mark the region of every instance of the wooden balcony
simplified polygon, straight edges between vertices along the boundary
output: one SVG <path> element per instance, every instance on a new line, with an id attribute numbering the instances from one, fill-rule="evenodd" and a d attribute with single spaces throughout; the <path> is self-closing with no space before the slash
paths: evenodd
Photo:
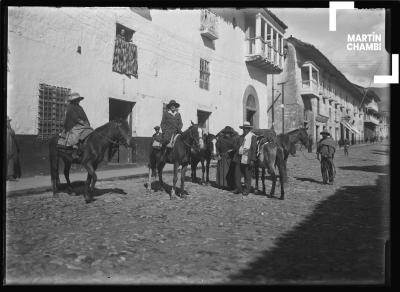
<path id="1" fill-rule="evenodd" d="M 379 125 L 379 119 L 372 115 L 366 114 L 364 117 L 364 123 L 370 123 L 375 125 Z"/>
<path id="2" fill-rule="evenodd" d="M 320 98 L 319 91 L 319 89 L 317 81 L 313 80 L 302 80 L 302 87 L 300 93 L 302 96 L 312 98 Z"/>
<path id="3" fill-rule="evenodd" d="M 271 43 L 264 40 L 260 37 L 253 38 L 248 38 L 246 41 L 247 51 L 245 57 L 245 62 L 248 64 L 263 70 L 268 74 L 280 74 L 283 70 L 283 54 L 279 53 L 277 49 L 273 48 Z"/>
<path id="4" fill-rule="evenodd" d="M 217 16 L 208 10 L 205 9 L 201 11 L 201 20 L 200 31 L 201 35 L 211 40 L 213 40 L 218 39 L 217 18 Z"/>

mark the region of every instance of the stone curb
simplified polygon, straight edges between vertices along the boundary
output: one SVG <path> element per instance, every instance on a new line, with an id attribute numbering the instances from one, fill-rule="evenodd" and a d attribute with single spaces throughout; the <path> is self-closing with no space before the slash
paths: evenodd
<path id="1" fill-rule="evenodd" d="M 27 196 L 36 195 L 45 192 L 51 192 L 53 188 L 49 185 L 50 186 L 43 186 L 24 189 L 12 191 L 6 191 L 6 196 L 7 198 L 16 197 Z M 97 180 L 97 182 L 104 181 L 108 181 L 125 180 L 130 179 L 145 178 L 149 177 L 147 172 L 145 173 L 134 174 L 132 175 L 118 176 L 100 179 Z M 174 170 L 167 170 L 169 171 L 164 171 L 163 174 L 172 174 Z M 211 163 L 210 168 L 214 168 L 217 166 Z M 187 170 L 190 171 L 190 169 Z M 201 165 L 200 168 L 201 170 Z"/>

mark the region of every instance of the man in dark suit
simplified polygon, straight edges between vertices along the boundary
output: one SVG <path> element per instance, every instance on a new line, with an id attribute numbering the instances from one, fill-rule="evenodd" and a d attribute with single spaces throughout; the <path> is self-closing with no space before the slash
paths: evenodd
<path id="1" fill-rule="evenodd" d="M 251 189 L 252 171 L 254 167 L 257 157 L 257 136 L 252 132 L 253 126 L 251 126 L 249 122 L 244 122 L 243 126 L 239 126 L 243 130 L 243 134 L 238 137 L 236 144 L 236 150 L 233 159 L 234 164 L 235 162 L 235 179 L 237 188 L 233 193 L 241 193 L 245 196 L 247 196 Z M 242 189 L 241 182 L 241 177 L 242 173 L 244 177 L 244 189 Z"/>

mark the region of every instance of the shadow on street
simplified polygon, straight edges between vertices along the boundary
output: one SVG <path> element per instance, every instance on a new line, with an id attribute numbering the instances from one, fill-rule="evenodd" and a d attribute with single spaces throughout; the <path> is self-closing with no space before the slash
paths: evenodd
<path id="1" fill-rule="evenodd" d="M 366 166 L 343 166 L 339 167 L 340 169 L 347 170 L 362 171 L 371 172 L 388 174 L 389 172 L 389 166 L 387 165 L 368 165 Z"/>
<path id="2" fill-rule="evenodd" d="M 277 239 L 273 248 L 265 251 L 245 268 L 236 273 L 228 276 L 232 283 L 280 283 L 287 284 L 289 280 L 298 283 L 310 283 L 316 281 L 328 284 L 353 283 L 370 283 L 383 284 L 385 279 L 384 268 L 384 252 L 385 240 L 388 236 L 388 224 L 383 217 L 387 210 L 389 193 L 387 189 L 389 184 L 387 175 L 379 175 L 375 185 L 355 186 L 347 186 L 340 189 L 326 200 L 317 205 L 313 213 L 293 229 Z"/>

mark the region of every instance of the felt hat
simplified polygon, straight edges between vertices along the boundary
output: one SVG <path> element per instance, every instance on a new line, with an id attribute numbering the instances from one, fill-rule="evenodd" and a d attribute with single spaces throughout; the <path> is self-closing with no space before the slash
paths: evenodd
<path id="1" fill-rule="evenodd" d="M 247 128 L 251 129 L 254 127 L 250 124 L 251 123 L 247 121 L 245 122 L 244 122 L 242 126 L 239 126 L 239 128 L 243 129 Z"/>
<path id="2" fill-rule="evenodd" d="M 181 105 L 174 100 L 172 100 L 167 104 L 166 108 L 168 109 L 172 106 L 175 106 L 177 108 L 181 107 L 179 106 Z"/>
<path id="3" fill-rule="evenodd" d="M 75 100 L 79 101 L 85 98 L 79 94 L 80 93 L 74 92 L 72 93 L 68 96 L 68 100 L 69 102 L 73 101 L 77 101 Z"/>
<path id="4" fill-rule="evenodd" d="M 322 135 L 331 136 L 331 135 L 327 129 L 324 129 L 321 133 L 320 131 L 320 135 Z"/>
<path id="5" fill-rule="evenodd" d="M 159 130 L 160 129 L 160 125 L 159 127 L 158 125 L 154 127 L 155 130 Z"/>

